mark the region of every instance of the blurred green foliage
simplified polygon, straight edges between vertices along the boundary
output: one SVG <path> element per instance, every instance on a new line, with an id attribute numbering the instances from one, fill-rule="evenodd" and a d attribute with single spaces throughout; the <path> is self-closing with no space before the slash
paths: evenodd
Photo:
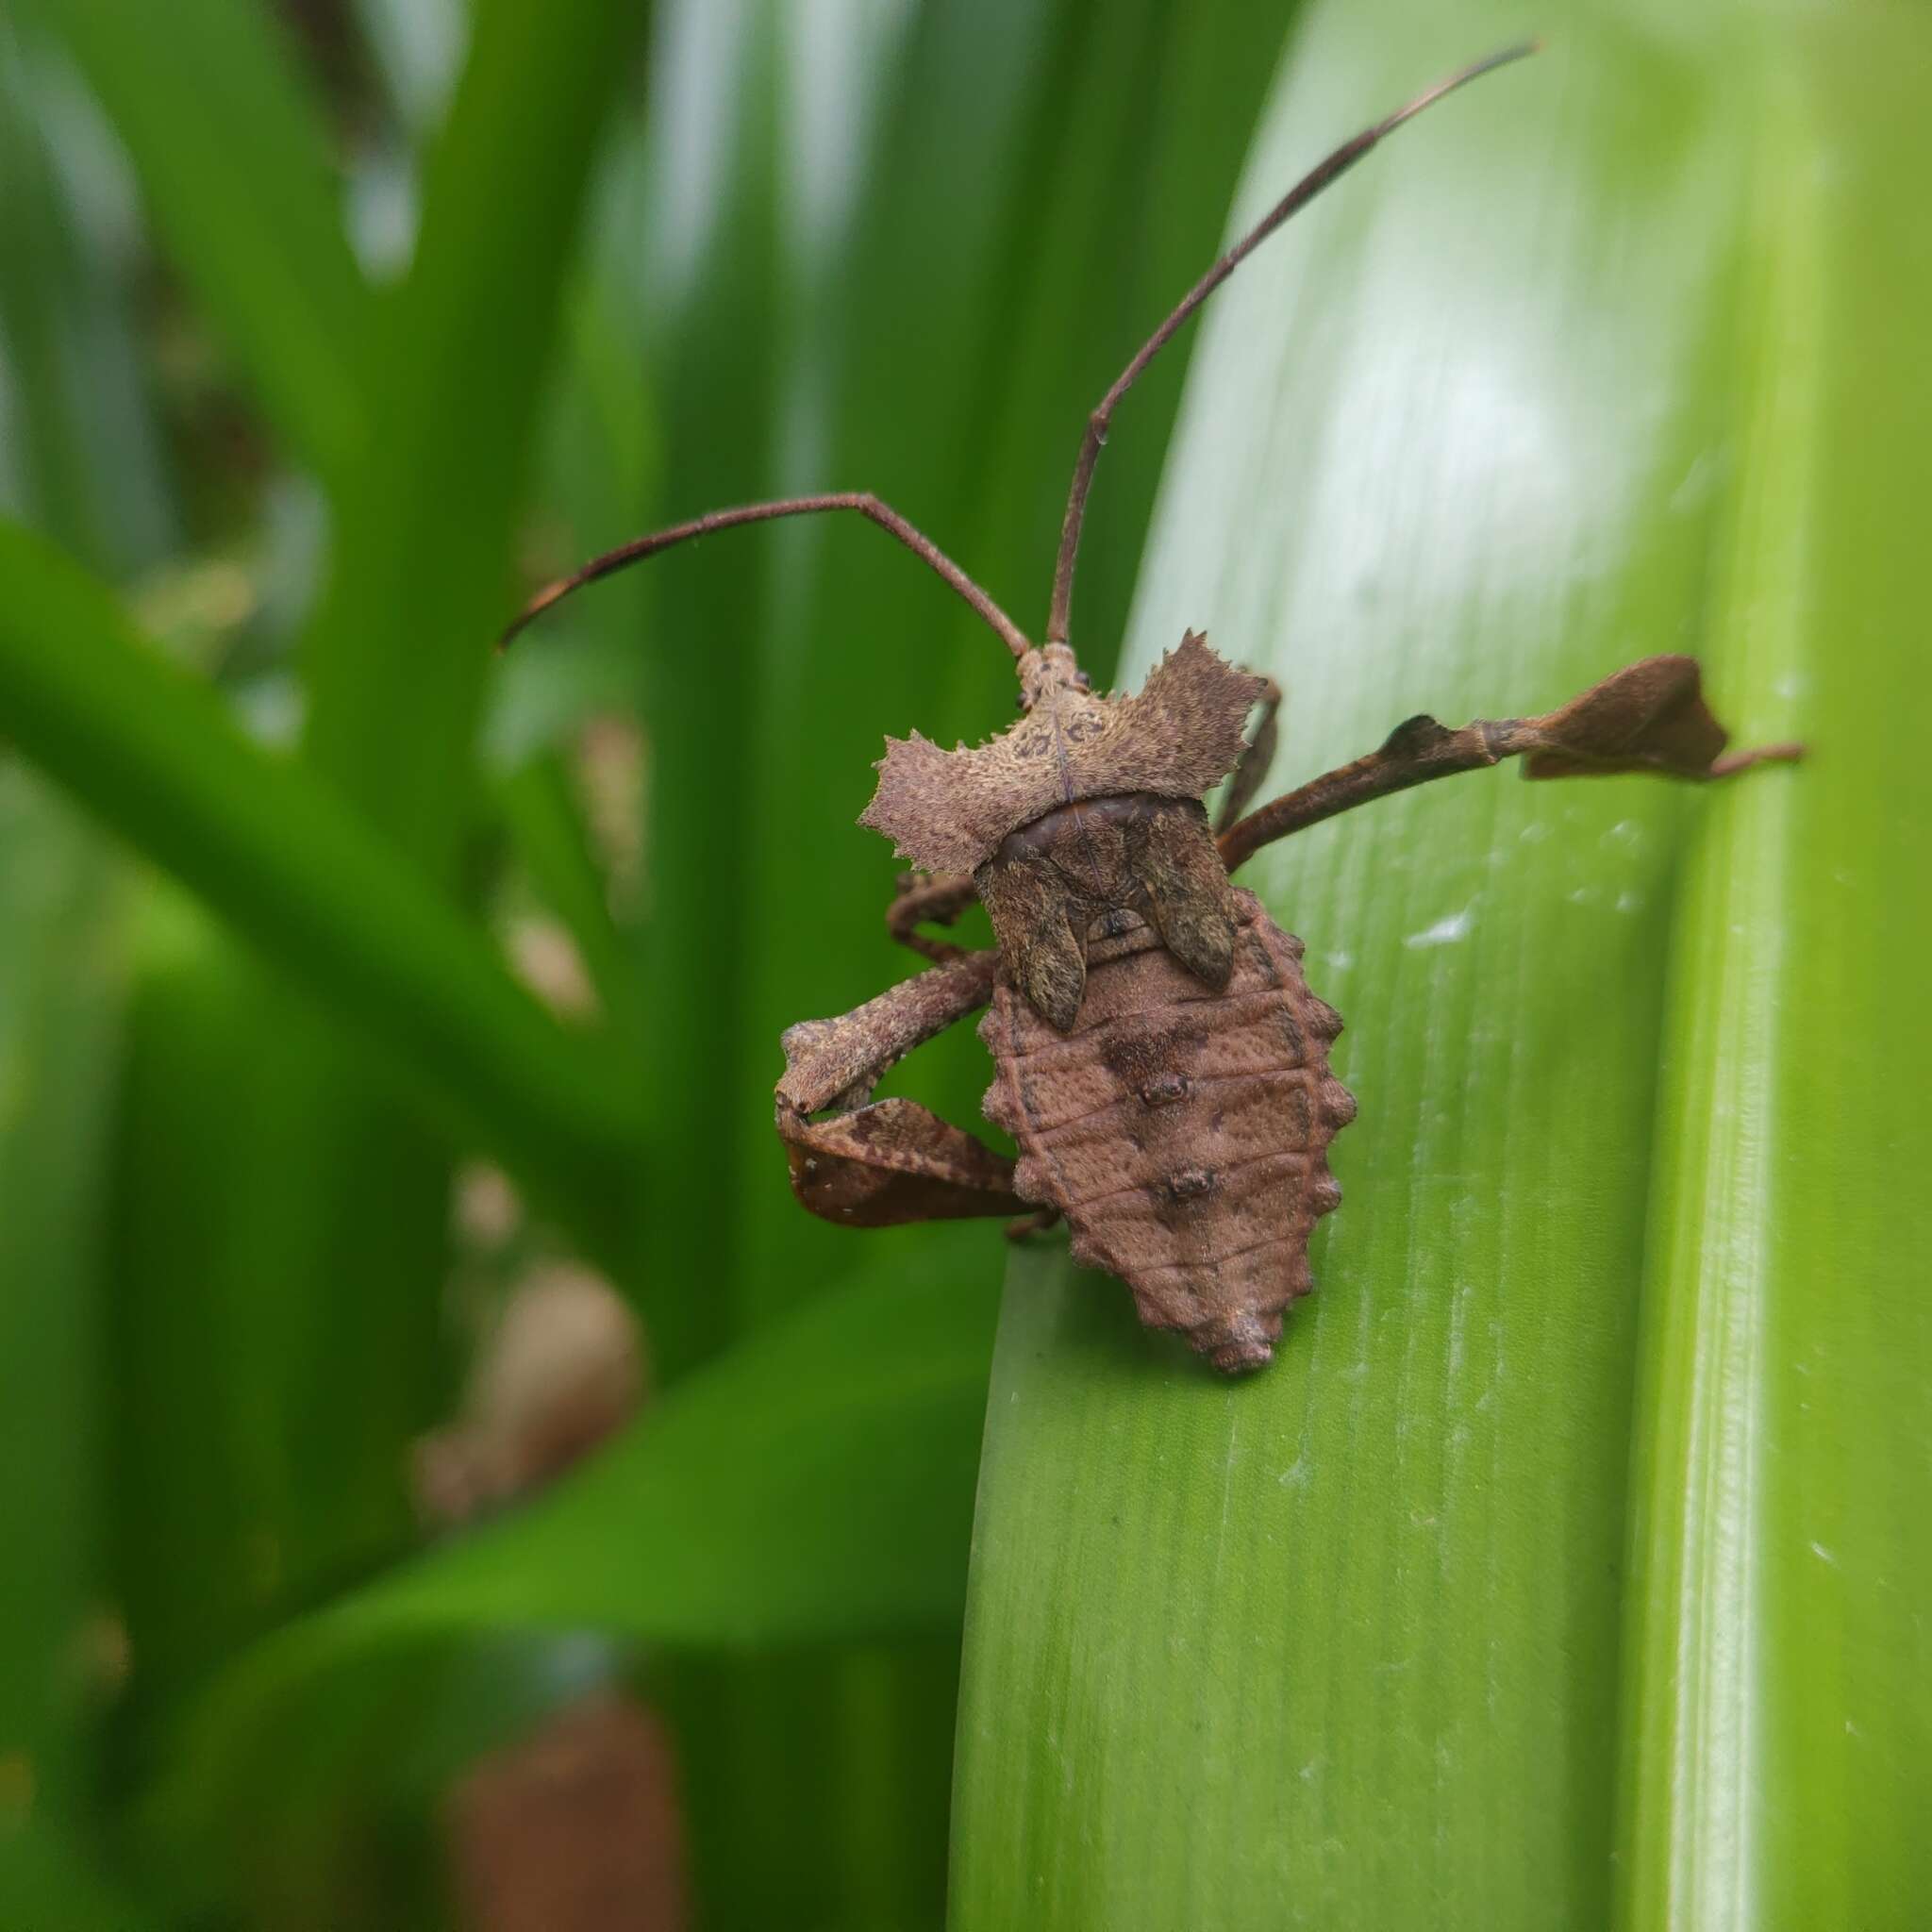
<path id="1" fill-rule="evenodd" d="M 591 1257 L 643 1312 L 656 1375 L 668 1391 L 717 1357 L 724 1380 L 666 1396 L 691 1446 L 654 1477 L 685 1521 L 637 1545 L 645 1580 L 704 1524 L 728 1569 L 675 1619 L 584 1594 L 590 1574 L 509 1541 L 451 1551 L 494 1583 L 422 1582 L 453 1658 L 500 1621 L 487 1606 L 511 1574 L 558 1588 L 503 1619 L 624 1630 L 677 1725 L 698 1896 L 708 1923 L 932 1924 L 941 1912 L 952 1681 L 996 1236 L 851 1243 L 794 1217 L 764 1124 L 781 1025 L 846 1004 L 905 969 L 879 930 L 891 860 L 852 824 L 887 724 L 974 733 L 1008 705 L 1001 664 L 874 534 L 793 529 L 684 558 L 565 615 L 508 664 L 486 648 L 522 581 L 667 516 L 837 477 L 897 501 L 1013 599 L 1044 576 L 1058 493 L 1084 408 L 1213 240 L 1286 20 L 1278 8 L 1235 7 L 1208 40 L 1165 6 L 665 7 L 390 4 L 283 15 L 250 0 L 194 0 L 180 9 L 38 0 L 8 30 L 6 273 L 10 498 L 24 524 L 132 592 L 135 623 L 33 536 L 7 532 L 6 729 L 25 753 L 208 908 L 80 834 L 19 831 L 59 885 L 40 929 L 23 908 L 8 939 L 90 1030 L 90 1080 L 36 1061 L 25 1092 L 94 1106 L 92 1135 L 23 1122 L 19 1145 L 70 1166 L 8 1236 L 55 1255 L 8 1365 L 36 1394 L 20 1542 L 59 1523 L 70 1576 L 15 1650 L 25 1683 L 92 1617 L 125 1649 L 109 1686 L 29 1743 L 35 1820 L 169 1904 L 323 1919 L 391 1885 L 418 1909 L 424 1886 L 384 1852 L 399 1804 L 426 1828 L 433 1779 L 400 1792 L 340 1714 L 392 1712 L 381 1648 L 416 1624 L 379 1596 L 337 1629 L 326 1703 L 251 1700 L 225 1675 L 254 1638 L 403 1554 L 410 1447 L 454 1403 L 462 1335 L 445 1291 L 452 1156 L 484 1152 L 512 1173 L 545 1244 Z M 1141 434 L 1114 464 L 1083 588 L 1097 631 L 1121 625 L 1180 358 L 1137 399 Z M 597 1020 L 547 1020 L 491 958 L 486 933 L 531 908 L 566 929 L 600 1000 Z M 734 1343 L 776 1323 L 771 1374 L 797 1385 L 781 1492 L 724 1507 L 754 1392 Z M 585 801 L 581 733 L 616 718 L 642 728 L 641 887 Z M 641 1534 L 644 1493 L 613 1457 L 594 1491 L 558 1492 L 583 1549 Z M 522 1727 L 543 1697 L 495 1674 L 466 1735 Z M 892 1282 L 926 1277 L 939 1327 L 891 1352 Z M 25 982 L 15 1013 L 44 1057 L 65 1037 Z M 905 1416 L 890 1451 L 860 1426 L 864 1387 Z M 822 1296 L 844 1316 L 813 1343 L 785 1318 Z M 929 1083 L 968 1105 L 975 1080 L 957 1052 Z M 555 1674 L 541 1645 L 515 1656 L 530 1686 Z M 879 1490 L 878 1459 L 897 1472 L 904 1530 Z M 819 1474 L 826 1537 L 796 1501 Z M 23 810 L 64 816 L 19 772 Z"/>
<path id="2" fill-rule="evenodd" d="M 894 864 L 856 824 L 885 731 L 974 739 L 1011 715 L 1004 654 L 879 533 L 841 519 L 721 537 L 598 590 L 499 659 L 488 641 L 527 585 L 657 522 L 806 488 L 872 489 L 1036 623 L 1084 414 L 1243 208 L 1435 73 L 1522 31 L 1511 8 L 1071 0 L 554 1 L 19 0 L 0 45 L 0 1387 L 10 1587 L 0 1601 L 0 1921 L 25 1925 L 441 1924 L 456 1910 L 466 1773 L 600 1686 L 664 1714 L 676 1770 L 644 1795 L 688 1844 L 694 1924 L 928 1927 L 955 1925 L 1906 1924 L 1929 1875 L 1909 1827 L 1930 1760 L 1924 1558 L 1907 1553 L 1932 1444 L 1923 1165 L 1924 680 L 1914 672 L 1908 481 L 1932 436 L 1916 15 L 1575 5 L 1550 58 L 1442 111 L 1277 242 L 1210 315 L 1143 586 L 1135 589 L 1191 339 L 1134 391 L 1100 475 L 1079 585 L 1082 656 L 1102 681 L 1199 624 L 1291 691 L 1284 773 L 1352 754 L 1409 710 L 1521 710 L 1650 649 L 1698 649 L 1731 723 L 1815 735 L 1817 763 L 1707 803 L 1640 787 L 1412 799 L 1261 862 L 1255 879 L 1351 1020 L 1342 1068 L 1365 1102 L 1337 1161 L 1351 1198 L 1316 1250 L 1325 1287 L 1265 1379 L 1225 1388 L 1135 1328 L 1124 1295 L 1027 1254 L 992 1339 L 1005 1249 L 989 1226 L 851 1237 L 797 1212 L 766 1124 L 782 1027 L 846 1008 L 907 971 L 881 926 Z M 610 1448 L 506 1515 L 429 1543 L 410 1491 L 511 1291 L 562 1257 L 594 1264 L 641 1320 L 653 1394 Z M 970 1121 L 985 1067 L 969 1028 L 918 1057 L 901 1084 Z"/>

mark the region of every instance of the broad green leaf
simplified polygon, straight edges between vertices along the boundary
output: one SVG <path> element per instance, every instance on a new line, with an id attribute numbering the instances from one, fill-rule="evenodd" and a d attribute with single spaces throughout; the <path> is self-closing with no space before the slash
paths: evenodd
<path id="1" fill-rule="evenodd" d="M 995 1230 L 958 1227 L 939 1234 L 915 1267 L 885 1265 L 734 1350 L 680 1387 L 590 1464 L 533 1503 L 419 1559 L 262 1642 L 218 1681 L 184 1740 L 171 1795 L 205 1824 L 239 1801 L 251 1780 L 292 1747 L 346 1669 L 391 1650 L 489 1632 L 597 1629 L 660 1648 L 742 1652 L 950 1628 L 958 1612 L 996 1296 L 987 1285 L 982 1256 Z"/>
<path id="2" fill-rule="evenodd" d="M 407 865 L 292 763 L 258 750 L 233 728 L 212 694 L 143 646 L 105 594 L 55 551 L 21 531 L 0 525 L 0 564 L 9 593 L 0 610 L 0 721 L 11 738 L 132 845 L 175 871 L 320 1002 L 366 1032 L 459 1124 L 533 1180 L 595 1242 L 609 1242 L 623 1224 L 634 1133 L 629 1097 L 590 1043 L 562 1032 L 508 978 L 472 930 Z"/>
<path id="3" fill-rule="evenodd" d="M 337 484 L 372 425 L 363 378 L 372 301 L 345 241 L 321 117 L 294 71 L 272 11 L 252 0 L 172 0 L 161 8 L 134 0 L 31 0 L 30 13 L 60 37 L 75 58 L 127 149 L 166 250 L 242 365 L 269 419 L 297 459 Z"/>
<path id="4" fill-rule="evenodd" d="M 1932 436 L 1932 376 L 1919 323 L 1932 308 L 1932 255 L 1895 244 L 1932 152 L 1922 93 L 1932 32 L 1923 15 L 1825 19 L 1761 50 L 1748 180 L 1737 215 L 1744 249 L 1733 501 L 1716 557 L 1710 644 L 1718 661 L 1783 701 L 1816 748 L 1802 785 L 1720 815 L 1690 858 L 1673 950 L 1635 1438 L 1619 1840 L 1621 1923 L 1677 1927 L 1911 1924 L 1932 1891 L 1932 1634 L 1922 1612 L 1932 1578 L 1923 1524 L 1932 1474 L 1932 1318 L 1924 1291 L 1932 1196 L 1915 1179 L 1932 1160 L 1932 1037 L 1922 991 L 1932 921 L 1925 882 L 1932 808 L 1923 622 L 1923 506 L 1910 487 Z"/>
<path id="5" fill-rule="evenodd" d="M 1809 735 L 1814 761 L 1704 795 L 1631 778 L 1527 788 L 1497 774 L 1411 793 L 1266 852 L 1245 877 L 1307 945 L 1309 982 L 1348 1018 L 1337 1062 L 1361 1107 L 1334 1154 L 1347 1200 L 1314 1242 L 1320 1294 L 1295 1311 L 1270 1370 L 1233 1385 L 1135 1324 L 1124 1291 L 1043 1250 L 1014 1267 L 996 1356 L 970 1591 L 954 1832 L 955 1928 L 1597 1924 L 1651 1926 L 1907 1923 L 1924 1894 L 1932 1678 L 1920 1622 L 1932 1334 L 1924 1307 L 1925 1109 L 1932 1044 L 1920 998 L 1927 711 L 1914 647 L 1915 474 L 1930 426 L 1924 252 L 1897 247 L 1926 158 L 1922 19 L 1730 13 L 1652 36 L 1631 16 L 1573 23 L 1548 53 L 1407 127 L 1243 270 L 1207 319 L 1129 642 L 1141 670 L 1192 625 L 1288 688 L 1280 786 L 1374 746 L 1407 713 L 1505 716 L 1545 707 L 1646 651 L 1695 649 L 1740 739 Z M 1265 117 L 1239 208 L 1251 216 L 1331 143 L 1514 25 L 1505 15 L 1318 10 Z"/>

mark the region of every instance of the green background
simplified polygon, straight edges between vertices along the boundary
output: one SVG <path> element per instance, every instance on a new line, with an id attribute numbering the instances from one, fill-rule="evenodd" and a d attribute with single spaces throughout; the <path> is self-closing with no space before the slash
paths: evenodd
<path id="1" fill-rule="evenodd" d="M 443 1807 L 454 1777 L 592 1686 L 622 1686 L 669 1724 L 692 1924 L 724 1927 L 1911 1926 L 1923 1913 L 1932 1712 L 1924 1513 L 1932 1467 L 1932 1107 L 1924 978 L 1932 815 L 1918 564 L 1932 418 L 1926 21 L 1909 7 L 1364 5 L 681 4 L 20 0 L 0 43 L 0 1918 L 22 1926 L 457 1924 Z M 1534 27 L 1549 47 L 1408 127 L 1251 263 L 1122 408 L 1093 501 L 1076 608 L 1084 661 L 1129 685 L 1191 625 L 1287 690 L 1275 789 L 1373 745 L 1401 718 L 1537 711 L 1649 651 L 1693 651 L 1740 741 L 1803 735 L 1812 758 L 1707 794 L 1631 778 L 1529 789 L 1503 773 L 1404 796 L 1268 851 L 1247 874 L 1348 1023 L 1336 1061 L 1362 1109 L 1333 1155 L 1346 1201 L 1315 1238 L 1318 1282 L 1264 1376 L 1223 1384 L 1049 1241 L 1011 1257 L 991 1225 L 851 1237 L 797 1212 L 766 1124 L 782 1026 L 850 1008 L 907 971 L 882 931 L 891 857 L 856 824 L 885 732 L 976 740 L 1011 716 L 1005 655 L 880 534 L 841 519 L 718 538 L 586 596 L 502 660 L 487 641 L 532 582 L 650 525 L 788 490 L 873 489 L 1036 625 L 1084 412 L 1216 244 L 1333 143 L 1454 65 Z M 408 1503 L 411 1445 L 456 1412 L 478 1313 L 554 1257 L 593 1264 L 641 1317 L 654 1393 L 608 1450 L 511 1512 L 426 1547 Z M 622 722 L 641 774 L 624 858 L 586 804 L 584 729 Z M 551 1012 L 506 965 L 533 916 L 568 934 L 596 1011 Z M 479 1257 L 450 1207 L 477 1158 L 501 1164 L 527 1210 L 508 1244 Z M 970 1122 L 986 1067 L 967 1027 L 892 1083 Z"/>

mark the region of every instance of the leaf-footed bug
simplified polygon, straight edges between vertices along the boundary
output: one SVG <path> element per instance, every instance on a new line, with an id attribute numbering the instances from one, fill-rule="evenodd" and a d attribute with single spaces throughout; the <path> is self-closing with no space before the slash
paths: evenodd
<path id="1" fill-rule="evenodd" d="M 1213 264 L 1137 353 L 1089 418 L 1065 512 L 1043 642 L 1036 646 L 976 583 L 899 514 L 867 492 L 825 494 L 726 508 L 620 546 L 534 596 L 507 637 L 578 587 L 683 541 L 761 520 L 832 510 L 858 511 L 904 543 L 974 608 L 1014 654 L 1022 718 L 980 747 L 947 752 L 918 735 L 889 743 L 863 823 L 886 834 L 914 867 L 887 914 L 891 933 L 933 964 L 841 1018 L 803 1023 L 786 1032 L 775 1114 L 798 1199 L 816 1214 L 858 1227 L 956 1217 L 1023 1215 L 1015 1233 L 1067 1219 L 1074 1257 L 1122 1278 L 1147 1325 L 1178 1329 L 1219 1369 L 1235 1374 L 1268 1362 L 1288 1305 L 1310 1287 L 1307 1248 L 1314 1222 L 1339 1202 L 1325 1150 L 1356 1108 L 1326 1061 L 1341 1021 L 1305 983 L 1301 941 L 1279 928 L 1230 874 L 1264 844 L 1384 794 L 1517 757 L 1532 779 L 1641 771 L 1706 781 L 1801 754 L 1792 743 L 1723 756 L 1725 733 L 1704 704 L 1694 658 L 1657 655 L 1623 669 L 1547 715 L 1445 727 L 1425 715 L 1400 724 L 1380 747 L 1248 812 L 1274 753 L 1277 688 L 1225 662 L 1191 631 L 1133 696 L 1094 694 L 1068 642 L 1071 596 L 1085 506 L 1114 408 L 1152 358 L 1252 250 L 1396 127 L 1464 83 L 1535 50 L 1528 42 L 1463 68 L 1335 150 Z M 984 1007 L 979 1031 L 996 1064 L 984 1112 L 1018 1142 L 1017 1163 L 909 1099 L 872 1099 L 881 1076 L 914 1047 Z M 976 896 L 991 916 L 996 946 L 969 952 L 919 930 L 953 922 Z M 1212 826 L 1202 800 L 1231 772 L 1233 778 Z"/>

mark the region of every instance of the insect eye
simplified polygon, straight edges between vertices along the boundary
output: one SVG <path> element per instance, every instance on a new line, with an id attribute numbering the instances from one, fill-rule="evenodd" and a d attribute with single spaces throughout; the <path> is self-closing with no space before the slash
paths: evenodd
<path id="1" fill-rule="evenodd" d="M 1026 694 L 1024 689 L 1015 692 L 1015 702 L 1016 709 L 1023 711 L 1026 708 Z"/>
<path id="2" fill-rule="evenodd" d="M 1091 688 L 1091 680 L 1090 675 L 1084 670 L 1077 670 L 1074 675 L 1074 682 L 1078 689 L 1084 691 L 1089 691 Z"/>

